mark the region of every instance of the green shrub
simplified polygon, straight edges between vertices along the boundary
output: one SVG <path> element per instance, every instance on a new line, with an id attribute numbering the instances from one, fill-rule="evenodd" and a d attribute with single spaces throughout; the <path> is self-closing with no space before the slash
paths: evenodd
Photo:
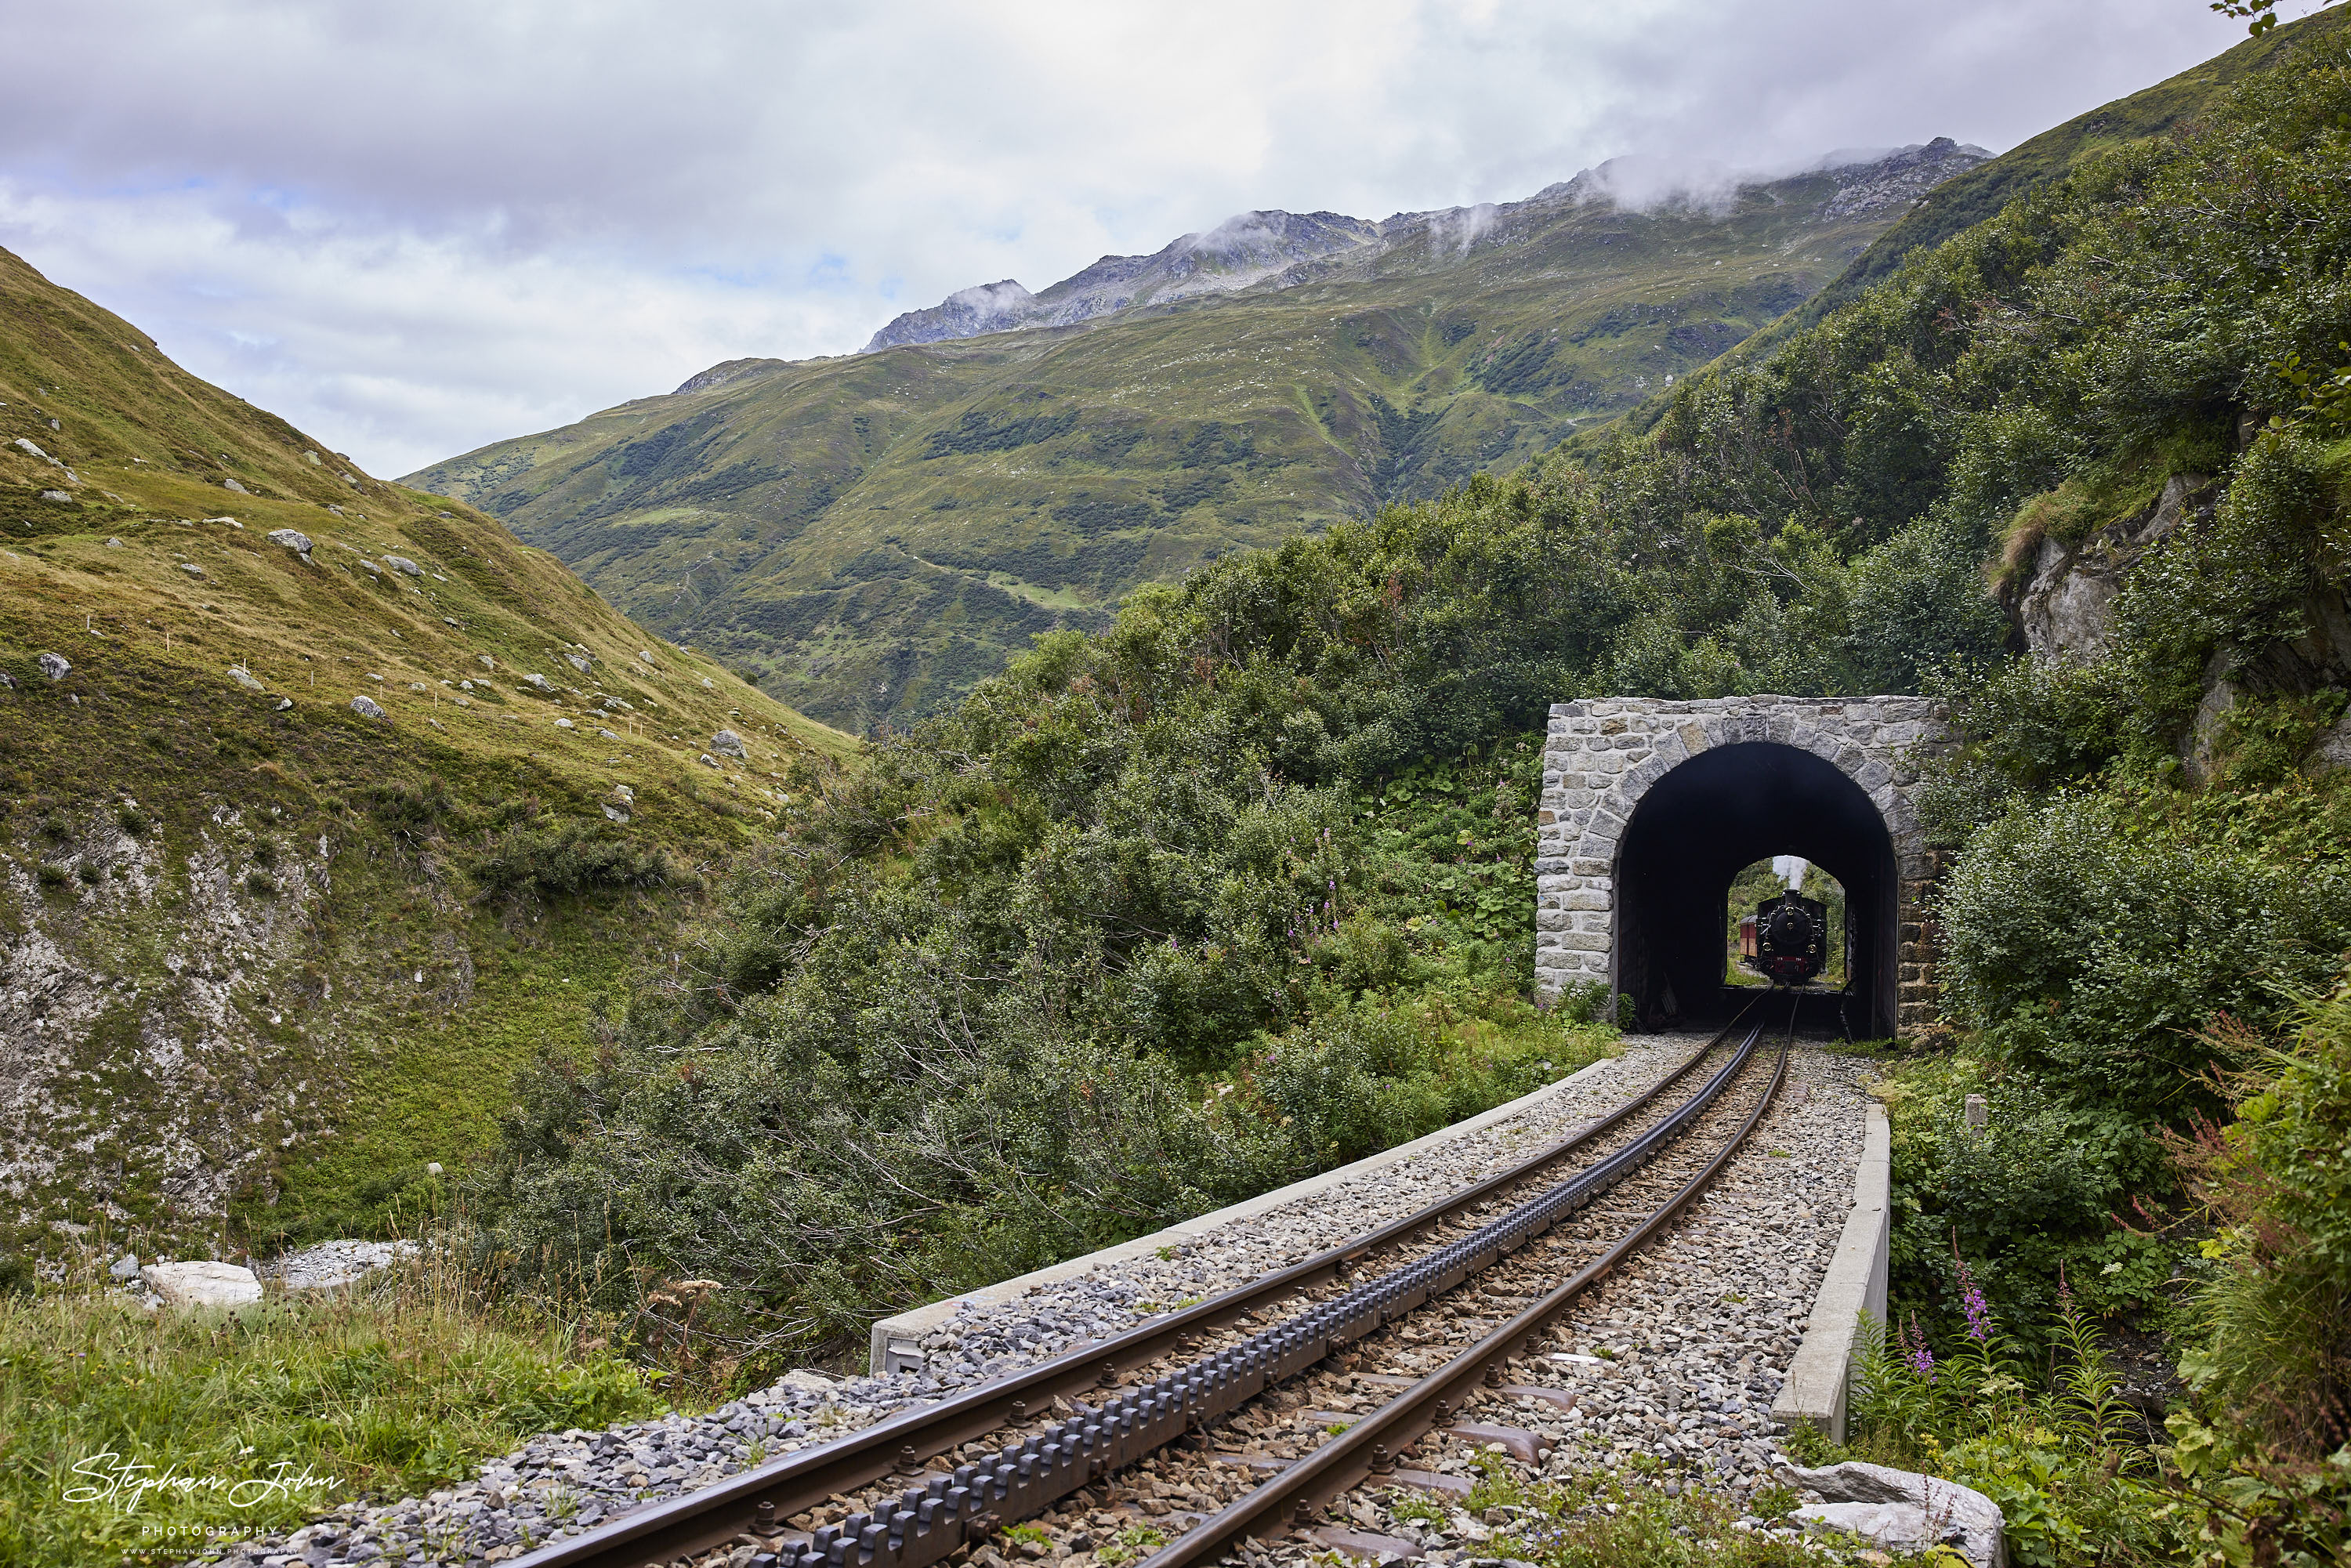
<path id="1" fill-rule="evenodd" d="M 152 818 L 138 806 L 126 804 L 118 808 L 114 817 L 118 826 L 122 832 L 134 839 L 143 838 L 152 826 Z"/>
<path id="2" fill-rule="evenodd" d="M 70 879 L 70 874 L 64 866 L 45 861 L 39 864 L 37 870 L 37 879 L 42 888 L 53 890 L 64 887 Z"/>
<path id="3" fill-rule="evenodd" d="M 1939 901 L 1947 942 L 1942 996 L 1952 1018 L 1979 1031 L 1991 1051 L 2066 1095 L 2147 1119 L 2177 1122 L 2215 1104 L 2207 1072 L 2248 1065 L 2228 1056 L 2232 1037 L 2205 1033 L 2207 1024 L 2224 1012 L 2260 1025 L 2279 1016 L 2281 987 L 2308 991 L 2324 984 L 2351 937 L 2351 878 L 2339 858 L 2349 843 L 2322 856 L 2299 852 L 2293 835 L 2339 814 L 2340 789 L 2297 790 L 2298 808 L 2264 814 L 2262 804 L 2186 803 L 2163 794 L 2124 789 L 2018 806 L 1975 835 L 1946 881 Z"/>
<path id="4" fill-rule="evenodd" d="M 2230 1421 L 2286 1455 L 2314 1462 L 2351 1443 L 2351 984 L 2340 986 L 2295 1008 L 2285 1050 L 2241 1040 L 2231 1053 L 2251 1056 L 2252 1066 L 2231 1083 L 2234 1120 L 2174 1141 L 2185 1168 L 2216 1224 L 2205 1255 L 2220 1265 L 2199 1297 L 2209 1343 L 2182 1365 Z"/>
<path id="5" fill-rule="evenodd" d="M 1896 1064 L 1878 1091 L 1888 1103 L 1895 1206 L 1890 1248 L 1892 1308 L 1902 1320 L 1921 1313 L 1931 1327 L 1954 1332 L 1961 1315 L 1958 1258 L 1970 1259 L 1974 1278 L 2022 1340 L 2036 1344 L 2057 1329 L 2061 1281 L 2071 1281 L 2075 1299 L 2099 1317 L 2160 1315 L 2162 1296 L 2180 1248 L 2118 1222 L 2151 1199 L 2158 1209 L 2174 1188 L 2168 1163 L 2141 1122 L 2108 1108 L 2071 1103 L 2022 1072 L 1991 1073 L 1980 1060 L 1928 1057 Z M 1986 1098 L 1989 1124 L 1979 1130 L 1965 1121 L 1965 1100 L 1976 1092 Z"/>
<path id="6" fill-rule="evenodd" d="M 571 821 L 543 831 L 516 826 L 492 837 L 466 862 L 466 871 L 486 898 L 531 894 L 542 897 L 564 896 L 596 890 L 657 887 L 691 882 L 694 873 L 675 864 L 661 851 L 604 837 L 593 824 Z"/>

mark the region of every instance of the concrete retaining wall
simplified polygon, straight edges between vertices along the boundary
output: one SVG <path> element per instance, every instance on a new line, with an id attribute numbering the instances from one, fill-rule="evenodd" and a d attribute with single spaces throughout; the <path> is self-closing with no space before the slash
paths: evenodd
<path id="1" fill-rule="evenodd" d="M 882 1320 L 872 1327 L 868 1366 L 875 1375 L 891 1371 L 918 1371 L 922 1364 L 921 1339 L 941 1326 L 967 1303 L 986 1304 L 1015 1300 L 1035 1287 L 1052 1283 L 1104 1266 L 1147 1255 L 1322 1191 L 1371 1177 L 1378 1171 L 1509 1118 L 1565 1091 L 1608 1064 L 1604 1061 L 1591 1063 L 1564 1079 L 1451 1126 L 1355 1162 L 1133 1240 Z"/>
<path id="2" fill-rule="evenodd" d="M 1868 1106 L 1864 1148 L 1857 1171 L 1854 1204 L 1829 1268 L 1823 1279 L 1807 1329 L 1771 1413 L 1775 1420 L 1791 1427 L 1811 1425 L 1840 1443 L 1846 1437 L 1848 1404 L 1860 1316 L 1865 1311 L 1881 1324 L 1885 1322 L 1889 1266 L 1890 1218 L 1890 1130 L 1884 1107 L 1873 1101 Z"/>

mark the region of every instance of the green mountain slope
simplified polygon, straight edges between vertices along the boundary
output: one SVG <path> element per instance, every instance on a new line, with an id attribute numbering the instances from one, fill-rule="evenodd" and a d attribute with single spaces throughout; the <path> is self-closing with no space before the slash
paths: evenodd
<path id="1" fill-rule="evenodd" d="M 852 745 L 627 621 L 554 560 L 471 508 L 373 479 L 297 430 L 172 366 L 144 334 L 0 251 L 0 1220 L 111 1220 L 174 1234 L 212 1232 L 233 1200 L 348 1220 L 462 1147 L 504 1101 L 509 1065 L 544 1038 L 580 1038 L 590 992 L 695 902 L 694 865 L 767 836 L 790 759 Z M 746 738 L 745 758 L 699 760 L 722 726 Z"/>
<path id="2" fill-rule="evenodd" d="M 1379 242 L 1338 246 L 1354 221 L 1316 214 L 1310 254 L 1239 288 L 1114 309 L 1119 296 L 1047 289 L 1038 308 L 1108 309 L 1083 325 L 1030 328 L 810 362 L 730 361 L 680 389 L 431 466 L 412 481 L 475 502 L 563 559 L 631 614 L 706 650 L 799 708 L 854 730 L 935 709 L 1055 624 L 1095 625 L 1137 583 L 1171 579 L 1238 547 L 1267 545 L 1530 459 L 1583 425 L 1608 419 L 1799 304 L 1848 264 L 1923 186 L 1975 159 L 1941 141 L 1899 157 L 1628 212 L 1608 198 L 1610 170 L 1506 207 L 1359 225 Z M 1188 257 L 1131 258 L 1161 299 L 1199 282 Z"/>

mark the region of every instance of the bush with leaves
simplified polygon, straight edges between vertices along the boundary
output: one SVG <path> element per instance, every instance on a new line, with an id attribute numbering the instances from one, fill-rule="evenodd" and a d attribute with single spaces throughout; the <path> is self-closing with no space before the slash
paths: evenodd
<path id="1" fill-rule="evenodd" d="M 2251 1064 L 2229 1082 L 2233 1121 L 2205 1124 L 2172 1142 L 2196 1194 L 2215 1222 L 2204 1253 L 2218 1266 L 2199 1300 L 2209 1343 L 2182 1367 L 2217 1408 L 2268 1448 L 2292 1458 L 2315 1462 L 2351 1445 L 2351 985 L 2340 985 L 2295 1007 L 2281 1049 L 2233 1020 L 2223 1023 L 2230 1051 Z"/>
<path id="2" fill-rule="evenodd" d="M 528 894 L 547 899 L 595 890 L 661 887 L 692 882 L 695 874 L 660 851 L 606 837 L 592 824 L 570 821 L 545 830 L 516 825 L 492 836 L 466 861 L 466 871 L 486 897 L 498 898 Z"/>
<path id="3" fill-rule="evenodd" d="M 2167 1320 L 2162 1293 L 2181 1249 L 2179 1244 L 2150 1233 L 2140 1211 L 2161 1211 L 2177 1189 L 2168 1164 L 2139 1119 L 2057 1095 L 2028 1076 L 1963 1054 L 1897 1062 L 1876 1090 L 1888 1106 L 1894 1209 L 1889 1244 L 1893 1312 L 1905 1320 L 1919 1315 L 1938 1333 L 1958 1333 L 1964 1292 L 1956 1260 L 1972 1260 L 1972 1286 L 1989 1293 L 2020 1342 L 2043 1347 L 2060 1327 L 2060 1281 L 2072 1281 L 2070 1299 L 2103 1320 L 2138 1318 L 2146 1327 Z M 1989 1119 L 1980 1128 L 1966 1120 L 1969 1095 L 1982 1094 Z"/>
<path id="4" fill-rule="evenodd" d="M 2351 939 L 2351 840 L 2320 842 L 2313 832 L 2341 821 L 2351 800 L 2341 782 L 2296 779 L 2273 793 L 2188 797 L 2160 789 L 2066 793 L 2037 805 L 2018 805 L 1971 838 L 1938 895 L 1947 957 L 1940 976 L 1949 1016 L 1980 1034 L 1987 1050 L 2082 1103 L 2106 1105 L 2145 1120 L 2178 1124 L 2215 1105 L 2207 1073 L 2248 1065 L 2230 1056 L 2231 1037 L 2208 1034 L 2205 1026 L 2223 1013 L 2261 1025 L 2280 1016 L 2282 988 L 2307 991 L 2324 983 Z"/>

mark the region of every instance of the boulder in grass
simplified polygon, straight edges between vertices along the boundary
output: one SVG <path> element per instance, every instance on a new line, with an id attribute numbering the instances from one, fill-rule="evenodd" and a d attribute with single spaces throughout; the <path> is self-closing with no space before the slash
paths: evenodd
<path id="1" fill-rule="evenodd" d="M 227 675 L 242 688 L 252 691 L 260 691 L 264 689 L 263 684 L 255 677 L 242 665 L 228 666 Z"/>
<path id="2" fill-rule="evenodd" d="M 1822 1500 L 1798 1508 L 1792 1516 L 1813 1531 L 1857 1535 L 1882 1549 L 1902 1553 L 1923 1553 L 1943 1545 L 1958 1552 L 1977 1568 L 2006 1568 L 2003 1514 L 1998 1505 L 1982 1493 L 1948 1480 L 1855 1460 L 1817 1469 L 1781 1464 L 1778 1475 L 1788 1485 Z"/>
<path id="3" fill-rule="evenodd" d="M 419 1245 L 412 1240 L 385 1241 L 346 1239 L 319 1242 L 285 1255 L 262 1268 L 286 1290 L 326 1291 L 344 1289 L 373 1272 L 419 1255 Z"/>
<path id="4" fill-rule="evenodd" d="M 366 717 L 378 720 L 386 720 L 388 716 L 385 711 L 372 699 L 363 695 L 353 698 L 350 706 L 353 711 Z"/>
<path id="5" fill-rule="evenodd" d="M 385 564 L 404 574 L 413 577 L 422 577 L 423 570 L 417 563 L 404 557 L 388 554 L 382 558 Z"/>
<path id="6" fill-rule="evenodd" d="M 70 663 L 62 656 L 50 652 L 45 652 L 38 655 L 37 663 L 46 677 L 52 681 L 61 680 L 72 668 Z"/>
<path id="7" fill-rule="evenodd" d="M 270 531 L 266 537 L 270 542 L 289 549 L 307 559 L 313 548 L 313 541 L 306 535 L 293 528 L 279 528 Z"/>
<path id="8" fill-rule="evenodd" d="M 747 759 L 747 749 L 745 742 L 739 735 L 730 729 L 721 729 L 715 734 L 711 744 L 713 751 L 739 759 Z"/>
<path id="9" fill-rule="evenodd" d="M 152 1263 L 140 1270 L 140 1276 L 166 1306 L 180 1309 L 208 1309 L 233 1310 L 258 1303 L 264 1295 L 260 1281 L 250 1269 L 222 1262 Z"/>

